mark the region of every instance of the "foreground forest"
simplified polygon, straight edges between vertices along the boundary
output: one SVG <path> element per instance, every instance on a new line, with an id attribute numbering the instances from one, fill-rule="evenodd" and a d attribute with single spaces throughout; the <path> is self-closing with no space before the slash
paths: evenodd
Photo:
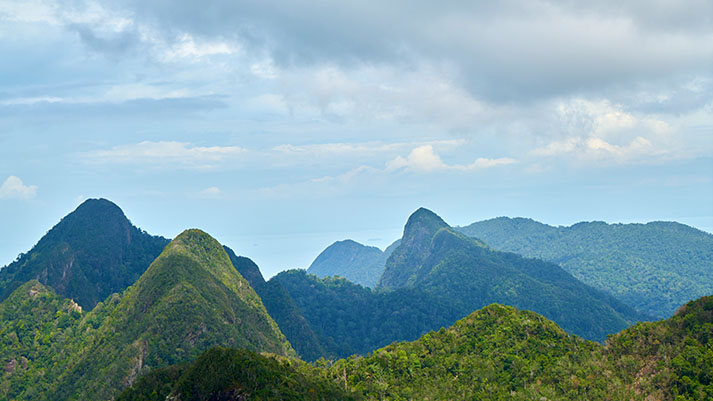
<path id="1" fill-rule="evenodd" d="M 260 400 L 280 398 L 294 400 L 330 399 L 391 400 L 544 400 L 706 400 L 713 396 L 713 297 L 705 297 L 683 306 L 675 316 L 665 321 L 638 324 L 611 337 L 604 346 L 569 335 L 552 322 L 535 313 L 495 304 L 473 313 L 449 328 L 426 334 L 416 341 L 393 344 L 364 356 L 355 356 L 333 362 L 321 360 L 312 365 L 269 355 L 257 355 L 244 351 L 217 349 L 206 352 L 194 363 L 156 370 L 144 377 L 120 396 L 118 400 Z"/>

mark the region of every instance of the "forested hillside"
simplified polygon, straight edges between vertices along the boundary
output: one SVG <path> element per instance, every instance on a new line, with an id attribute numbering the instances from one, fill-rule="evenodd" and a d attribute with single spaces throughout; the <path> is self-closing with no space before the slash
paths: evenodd
<path id="1" fill-rule="evenodd" d="M 32 294 L 25 295 L 26 287 L 21 287 L 17 297 L 11 297 L 1 304 L 4 310 L 19 310 L 14 305 L 25 305 L 20 310 L 29 312 L 27 316 L 14 311 L 14 318 L 1 324 L 10 328 L 2 337 L 4 342 L 17 337 L 20 345 L 13 346 L 11 353 L 4 357 L 19 361 L 23 368 L 3 376 L 2 389 L 9 382 L 7 399 L 40 400 L 64 400 L 111 399 L 140 376 L 155 368 L 192 360 L 205 350 L 215 346 L 229 346 L 290 356 L 296 355 L 266 310 L 258 296 L 233 266 L 221 245 L 208 235 L 198 230 L 187 230 L 171 242 L 135 284 L 120 295 L 115 294 L 78 320 L 76 313 L 63 311 L 68 301 L 56 300 L 50 295 L 37 298 L 48 300 L 35 312 L 30 309 L 35 301 Z M 33 342 L 24 336 L 25 319 L 39 320 L 34 325 L 46 328 L 32 334 Z M 28 358 L 27 344 L 31 344 L 38 358 Z"/>
<path id="2" fill-rule="evenodd" d="M 76 210 L 65 217 L 55 226 L 28 252 L 19 256 L 17 260 L 0 270 L 0 300 L 4 299 L 18 287 L 28 281 L 34 279 L 52 287 L 59 295 L 72 299 L 85 309 L 91 310 L 96 304 L 115 292 L 121 292 L 136 281 L 168 243 L 168 239 L 150 235 L 131 224 L 118 206 L 105 199 L 89 199 L 80 205 Z"/>
<path id="3" fill-rule="evenodd" d="M 653 222 L 645 224 L 608 224 L 601 222 L 582 222 L 569 227 L 555 227 L 543 224 L 530 219 L 500 217 L 457 228 L 460 232 L 484 241 L 496 249 L 550 261 L 561 266 L 575 277 L 596 288 L 606 291 L 643 313 L 660 318 L 669 317 L 678 306 L 692 299 L 713 293 L 713 235 L 682 224 L 671 222 Z"/>
<path id="4" fill-rule="evenodd" d="M 537 312 L 553 320 L 569 332 L 593 340 L 603 341 L 607 335 L 622 330 L 632 323 L 648 318 L 607 294 L 583 284 L 555 264 L 534 259 L 529 259 L 513 254 L 493 250 L 483 243 L 457 232 L 431 211 L 419 208 L 408 220 L 401 243 L 388 260 L 380 284 L 381 289 L 413 288 L 421 290 L 444 299 L 464 316 L 491 303 L 499 303 Z"/>
<path id="5" fill-rule="evenodd" d="M 682 401 L 708 400 L 713 394 L 713 297 L 705 297 L 685 305 L 672 319 L 651 323 L 641 323 L 613 336 L 603 345 L 567 334 L 554 323 L 535 313 L 497 304 L 490 305 L 467 316 L 450 327 L 427 333 L 416 341 L 391 344 L 366 356 L 356 356 L 332 362 L 320 360 L 311 368 L 297 363 L 258 361 L 235 363 L 258 358 L 250 353 L 220 349 L 207 352 L 195 363 L 155 371 L 123 394 L 122 400 L 164 399 L 169 394 L 176 399 L 255 400 L 271 398 L 259 389 L 274 391 L 274 399 L 335 399 L 380 400 L 483 400 Z M 313 389 L 308 395 L 300 393 L 302 386 L 293 382 L 296 378 Z M 321 390 L 327 398 L 314 398 Z M 228 398 L 227 394 L 244 398 Z M 328 380 L 339 388 L 330 387 Z"/>

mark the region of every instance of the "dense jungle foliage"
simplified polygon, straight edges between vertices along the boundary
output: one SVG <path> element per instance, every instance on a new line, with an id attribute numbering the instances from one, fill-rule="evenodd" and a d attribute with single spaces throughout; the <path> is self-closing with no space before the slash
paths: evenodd
<path id="1" fill-rule="evenodd" d="M 113 293 L 122 291 L 135 282 L 170 241 L 164 238 L 150 235 L 132 225 L 118 206 L 105 199 L 89 199 L 55 225 L 29 252 L 20 255 L 16 261 L 0 270 L 0 300 L 5 299 L 18 287 L 29 280 L 35 279 L 51 287 L 60 295 L 72 299 L 85 309 L 89 310 Z"/>
<path id="2" fill-rule="evenodd" d="M 194 359 L 202 352 L 214 346 L 230 346 L 291 356 L 297 356 L 249 284 L 235 269 L 219 243 L 200 230 L 188 230 L 172 241 L 138 281 L 121 295 L 113 295 L 81 318 L 70 320 L 71 336 L 50 333 L 48 341 L 38 343 L 40 356 L 34 359 L 23 349 L 5 357 L 27 362 L 28 369 L 17 370 L 4 377 L 3 383 L 22 383 L 13 387 L 9 399 L 38 400 L 66 400 L 111 399 L 122 389 L 133 383 L 137 377 L 155 368 Z M 56 307 L 49 302 L 46 313 L 34 312 L 31 316 L 49 316 Z M 55 312 L 55 321 L 44 325 L 60 325 L 66 318 Z M 12 333 L 2 337 L 12 338 Z"/>
<path id="3" fill-rule="evenodd" d="M 693 299 L 710 294 L 713 287 L 713 235 L 682 224 L 671 222 L 653 222 L 645 224 L 608 224 L 601 222 L 582 222 L 569 227 L 555 227 L 543 224 L 530 219 L 500 217 L 457 228 L 461 232 L 485 241 L 494 248 L 557 263 L 574 276 L 593 287 L 606 291 L 641 312 L 659 318 L 670 317 L 677 307 Z"/>

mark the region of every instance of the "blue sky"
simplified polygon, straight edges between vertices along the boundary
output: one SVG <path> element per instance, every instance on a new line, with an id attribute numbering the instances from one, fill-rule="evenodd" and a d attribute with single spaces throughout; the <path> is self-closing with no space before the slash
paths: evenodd
<path id="1" fill-rule="evenodd" d="M 200 227 L 240 253 L 254 259 L 268 277 L 285 268 L 305 267 L 331 242 L 347 238 L 383 248 L 399 236 L 409 214 L 422 205 L 433 210 L 454 226 L 503 215 L 528 217 L 557 226 L 588 220 L 615 222 L 678 221 L 713 232 L 713 3 L 706 0 L 667 1 L 584 1 L 424 2 L 402 1 L 382 2 L 168 1 L 3 0 L 0 4 L 0 252 L 0 266 L 27 250 L 54 224 L 88 197 L 106 197 L 119 205 L 136 226 L 172 238 L 185 228 Z"/>

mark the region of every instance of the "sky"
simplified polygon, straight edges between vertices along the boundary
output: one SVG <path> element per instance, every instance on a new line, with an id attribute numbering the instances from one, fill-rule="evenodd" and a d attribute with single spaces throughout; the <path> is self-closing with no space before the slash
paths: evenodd
<path id="1" fill-rule="evenodd" d="M 710 0 L 552 1 L 531 0 L 479 1 L 274 1 L 0 0 L 0 267 L 31 248 L 44 233 L 87 198 L 104 197 L 118 204 L 135 225 L 153 234 L 174 237 L 186 228 L 201 228 L 239 253 L 255 260 L 267 278 L 287 268 L 306 268 L 329 243 L 348 238 L 383 249 L 400 236 L 407 217 L 419 207 L 428 207 L 454 226 L 499 216 L 528 217 L 553 225 L 569 225 L 581 221 L 631 222 L 676 221 L 713 233 L 713 4 Z"/>

